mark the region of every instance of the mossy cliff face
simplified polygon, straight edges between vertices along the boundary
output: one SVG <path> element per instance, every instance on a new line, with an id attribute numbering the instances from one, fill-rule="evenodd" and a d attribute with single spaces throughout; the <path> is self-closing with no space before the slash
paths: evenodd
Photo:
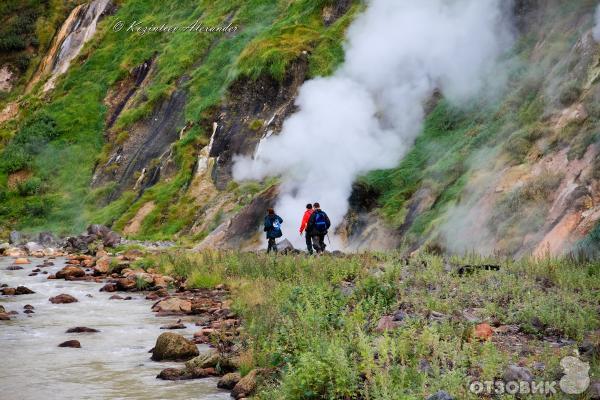
<path id="1" fill-rule="evenodd" d="M 91 4 L 64 0 L 39 9 L 26 39 L 40 42 L 37 58 L 0 99 L 0 132 L 4 149 L 0 157 L 0 225 L 5 229 L 53 230 L 59 233 L 74 233 L 90 222 L 108 224 L 132 237 L 156 239 L 177 237 L 216 246 L 252 246 L 259 230 L 231 228 L 238 215 L 255 215 L 255 206 L 271 195 L 277 180 L 239 184 L 231 180 L 231 167 L 235 154 L 252 155 L 264 137 L 278 133 L 285 118 L 294 111 L 294 100 L 300 85 L 311 77 L 330 74 L 343 59 L 343 33 L 364 5 L 355 0 L 168 1 L 159 3 L 143 0 L 104 2 L 94 33 L 71 61 L 65 74 L 55 77 L 44 66 L 65 28 L 78 24 L 78 7 L 89 8 Z M 511 254 L 559 252 L 569 249 L 592 232 L 600 215 L 597 152 L 599 47 L 591 35 L 595 2 L 579 0 L 570 3 L 518 1 L 514 9 L 518 36 L 510 82 L 498 100 L 455 109 L 439 98 L 433 99 L 423 133 L 397 169 L 371 172 L 356 182 L 351 211 L 337 232 L 349 249 L 402 247 L 411 251 L 423 246 L 453 251 L 501 251 Z M 231 27 L 228 32 L 134 33 L 126 29 L 134 20 L 146 25 L 189 25 L 198 19 L 206 26 Z M 0 67 L 13 68 L 18 51 L 0 59 Z M 7 8 L 2 15 L 15 13 Z"/>

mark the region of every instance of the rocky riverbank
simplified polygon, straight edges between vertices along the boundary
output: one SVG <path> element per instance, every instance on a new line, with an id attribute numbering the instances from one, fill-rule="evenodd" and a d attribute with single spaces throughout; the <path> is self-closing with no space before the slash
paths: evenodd
<path id="1" fill-rule="evenodd" d="M 91 226 L 86 234 L 63 241 L 46 241 L 44 246 L 37 242 L 27 241 L 18 244 L 16 234 L 12 238 L 13 244 L 1 247 L 6 258 L 11 257 L 13 261 L 7 270 L 25 269 L 29 277 L 43 276 L 49 281 L 86 282 L 102 283 L 100 291 L 111 293 L 110 300 L 119 301 L 131 300 L 134 294 L 141 294 L 147 300 L 154 301 L 148 310 L 161 318 L 172 320 L 176 316 L 176 322 L 165 322 L 160 328 L 168 331 L 159 336 L 153 349 L 151 359 L 157 361 L 188 361 L 181 367 L 169 367 L 160 372 L 156 378 L 167 380 L 187 380 L 211 377 L 222 377 L 218 382 L 219 388 L 232 390 L 237 399 L 249 394 L 254 386 L 246 379 L 237 387 L 240 380 L 235 342 L 241 331 L 239 318 L 230 308 L 231 304 L 228 287 L 219 284 L 213 289 L 188 289 L 185 282 L 160 273 L 153 268 L 142 268 L 141 263 L 144 252 L 138 249 L 131 249 L 121 252 L 111 252 L 110 248 L 118 244 L 111 232 L 101 227 Z M 35 292 L 24 286 L 11 287 L 1 282 L 0 293 L 5 296 L 18 296 Z M 67 304 L 80 301 L 72 295 L 62 293 L 47 299 L 51 304 Z M 65 257 L 64 266 L 53 273 L 48 272 L 57 257 Z M 17 313 L 8 311 L 3 306 L 0 310 L 0 320 L 9 321 Z M 82 348 L 78 340 L 69 340 L 57 345 L 61 347 Z M 95 332 L 92 327 L 69 328 L 68 332 Z M 197 345 L 209 346 L 213 350 L 200 355 Z M 187 337 L 175 331 L 192 328 L 194 332 Z M 31 308 L 24 312 L 35 313 Z"/>

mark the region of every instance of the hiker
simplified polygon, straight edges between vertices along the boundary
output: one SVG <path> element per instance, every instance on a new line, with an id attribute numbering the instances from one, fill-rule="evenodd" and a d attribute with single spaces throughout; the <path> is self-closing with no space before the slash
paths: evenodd
<path id="1" fill-rule="evenodd" d="M 299 231 L 301 236 L 306 230 L 305 238 L 307 247 L 309 254 L 313 255 L 313 249 L 312 240 L 311 236 L 306 229 L 309 219 L 313 212 L 313 207 L 310 203 L 306 205 L 306 210 L 304 213 Z"/>
<path id="2" fill-rule="evenodd" d="M 282 237 L 281 225 L 283 221 L 281 217 L 275 214 L 273 207 L 267 210 L 267 214 L 264 221 L 264 230 L 266 233 L 266 237 L 268 241 L 268 245 L 267 254 L 271 251 L 277 252 L 276 239 Z"/>
<path id="3" fill-rule="evenodd" d="M 320 203 L 313 203 L 313 211 L 309 219 L 307 226 L 307 232 L 312 238 L 312 245 L 317 253 L 323 253 L 326 247 L 324 239 L 331 224 L 329 219 L 326 213 L 320 209 Z"/>

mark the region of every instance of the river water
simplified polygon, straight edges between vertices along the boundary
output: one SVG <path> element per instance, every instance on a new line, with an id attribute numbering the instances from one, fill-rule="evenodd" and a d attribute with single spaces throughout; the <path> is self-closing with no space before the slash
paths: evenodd
<path id="1" fill-rule="evenodd" d="M 216 378 L 170 382 L 154 378 L 163 368 L 181 366 L 181 363 L 151 361 L 148 351 L 153 347 L 157 337 L 164 332 L 159 326 L 176 321 L 173 317 L 157 317 L 149 310 L 152 304 L 140 293 L 132 293 L 133 300 L 108 300 L 113 293 L 98 292 L 102 284 L 91 282 L 76 282 L 60 280 L 47 280 L 47 275 L 27 276 L 42 259 L 29 258 L 33 262 L 16 271 L 5 270 L 15 259 L 8 257 L 0 257 L 0 284 L 8 284 L 11 288 L 22 284 L 36 292 L 32 295 L 0 296 L 0 303 L 9 311 L 19 311 L 10 321 L 0 321 L 0 400 L 25 399 L 230 399 L 229 393 L 216 388 Z M 80 302 L 68 304 L 51 304 L 48 299 L 62 293 L 73 295 Z M 99 333 L 66 334 L 65 330 L 79 326 L 100 329 Z M 59 348 L 57 344 L 76 338 L 81 344 L 81 348 Z M 196 328 L 188 319 L 186 325 L 188 329 L 175 331 L 189 338 Z M 65 259 L 55 259 L 55 266 L 42 269 L 52 273 L 63 267 Z M 35 314 L 23 314 L 26 303 L 35 307 Z M 208 351 L 207 347 L 199 346 L 200 351 Z"/>

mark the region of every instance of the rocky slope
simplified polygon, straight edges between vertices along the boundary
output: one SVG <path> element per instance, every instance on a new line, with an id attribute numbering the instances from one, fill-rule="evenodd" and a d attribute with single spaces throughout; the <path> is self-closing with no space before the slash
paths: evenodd
<path id="1" fill-rule="evenodd" d="M 231 179 L 233 157 L 254 154 L 264 138 L 279 133 L 284 119 L 295 110 L 294 100 L 301 83 L 315 76 L 330 74 L 343 58 L 343 34 L 362 7 L 358 1 L 347 0 L 257 1 L 174 2 L 172 7 L 141 0 L 119 1 L 96 0 L 79 5 L 65 0 L 62 25 L 58 24 L 41 60 L 17 86 L 2 84 L 0 124 L 4 147 L 0 160 L 0 222 L 5 232 L 15 228 L 37 231 L 51 230 L 61 234 L 78 232 L 90 222 L 106 224 L 130 237 L 159 239 L 177 237 L 189 239 L 200 247 L 255 248 L 264 207 L 275 203 L 277 180 L 240 184 Z M 370 173 L 356 183 L 348 216 L 336 229 L 343 247 L 350 249 L 403 247 L 409 251 L 422 247 L 452 251 L 502 252 L 514 255 L 560 253 L 582 243 L 591 252 L 600 213 L 598 146 L 599 47 L 592 35 L 595 2 L 580 0 L 569 2 L 520 0 L 512 11 L 519 37 L 511 58 L 510 80 L 500 99 L 456 110 L 437 96 L 432 99 L 424 131 L 398 168 Z M 115 29 L 117 22 L 129 22 L 153 15 L 153 23 L 179 24 L 200 19 L 207 25 L 231 27 L 227 33 L 138 33 Z M 15 69 L 13 57 L 0 58 L 0 71 Z"/>

